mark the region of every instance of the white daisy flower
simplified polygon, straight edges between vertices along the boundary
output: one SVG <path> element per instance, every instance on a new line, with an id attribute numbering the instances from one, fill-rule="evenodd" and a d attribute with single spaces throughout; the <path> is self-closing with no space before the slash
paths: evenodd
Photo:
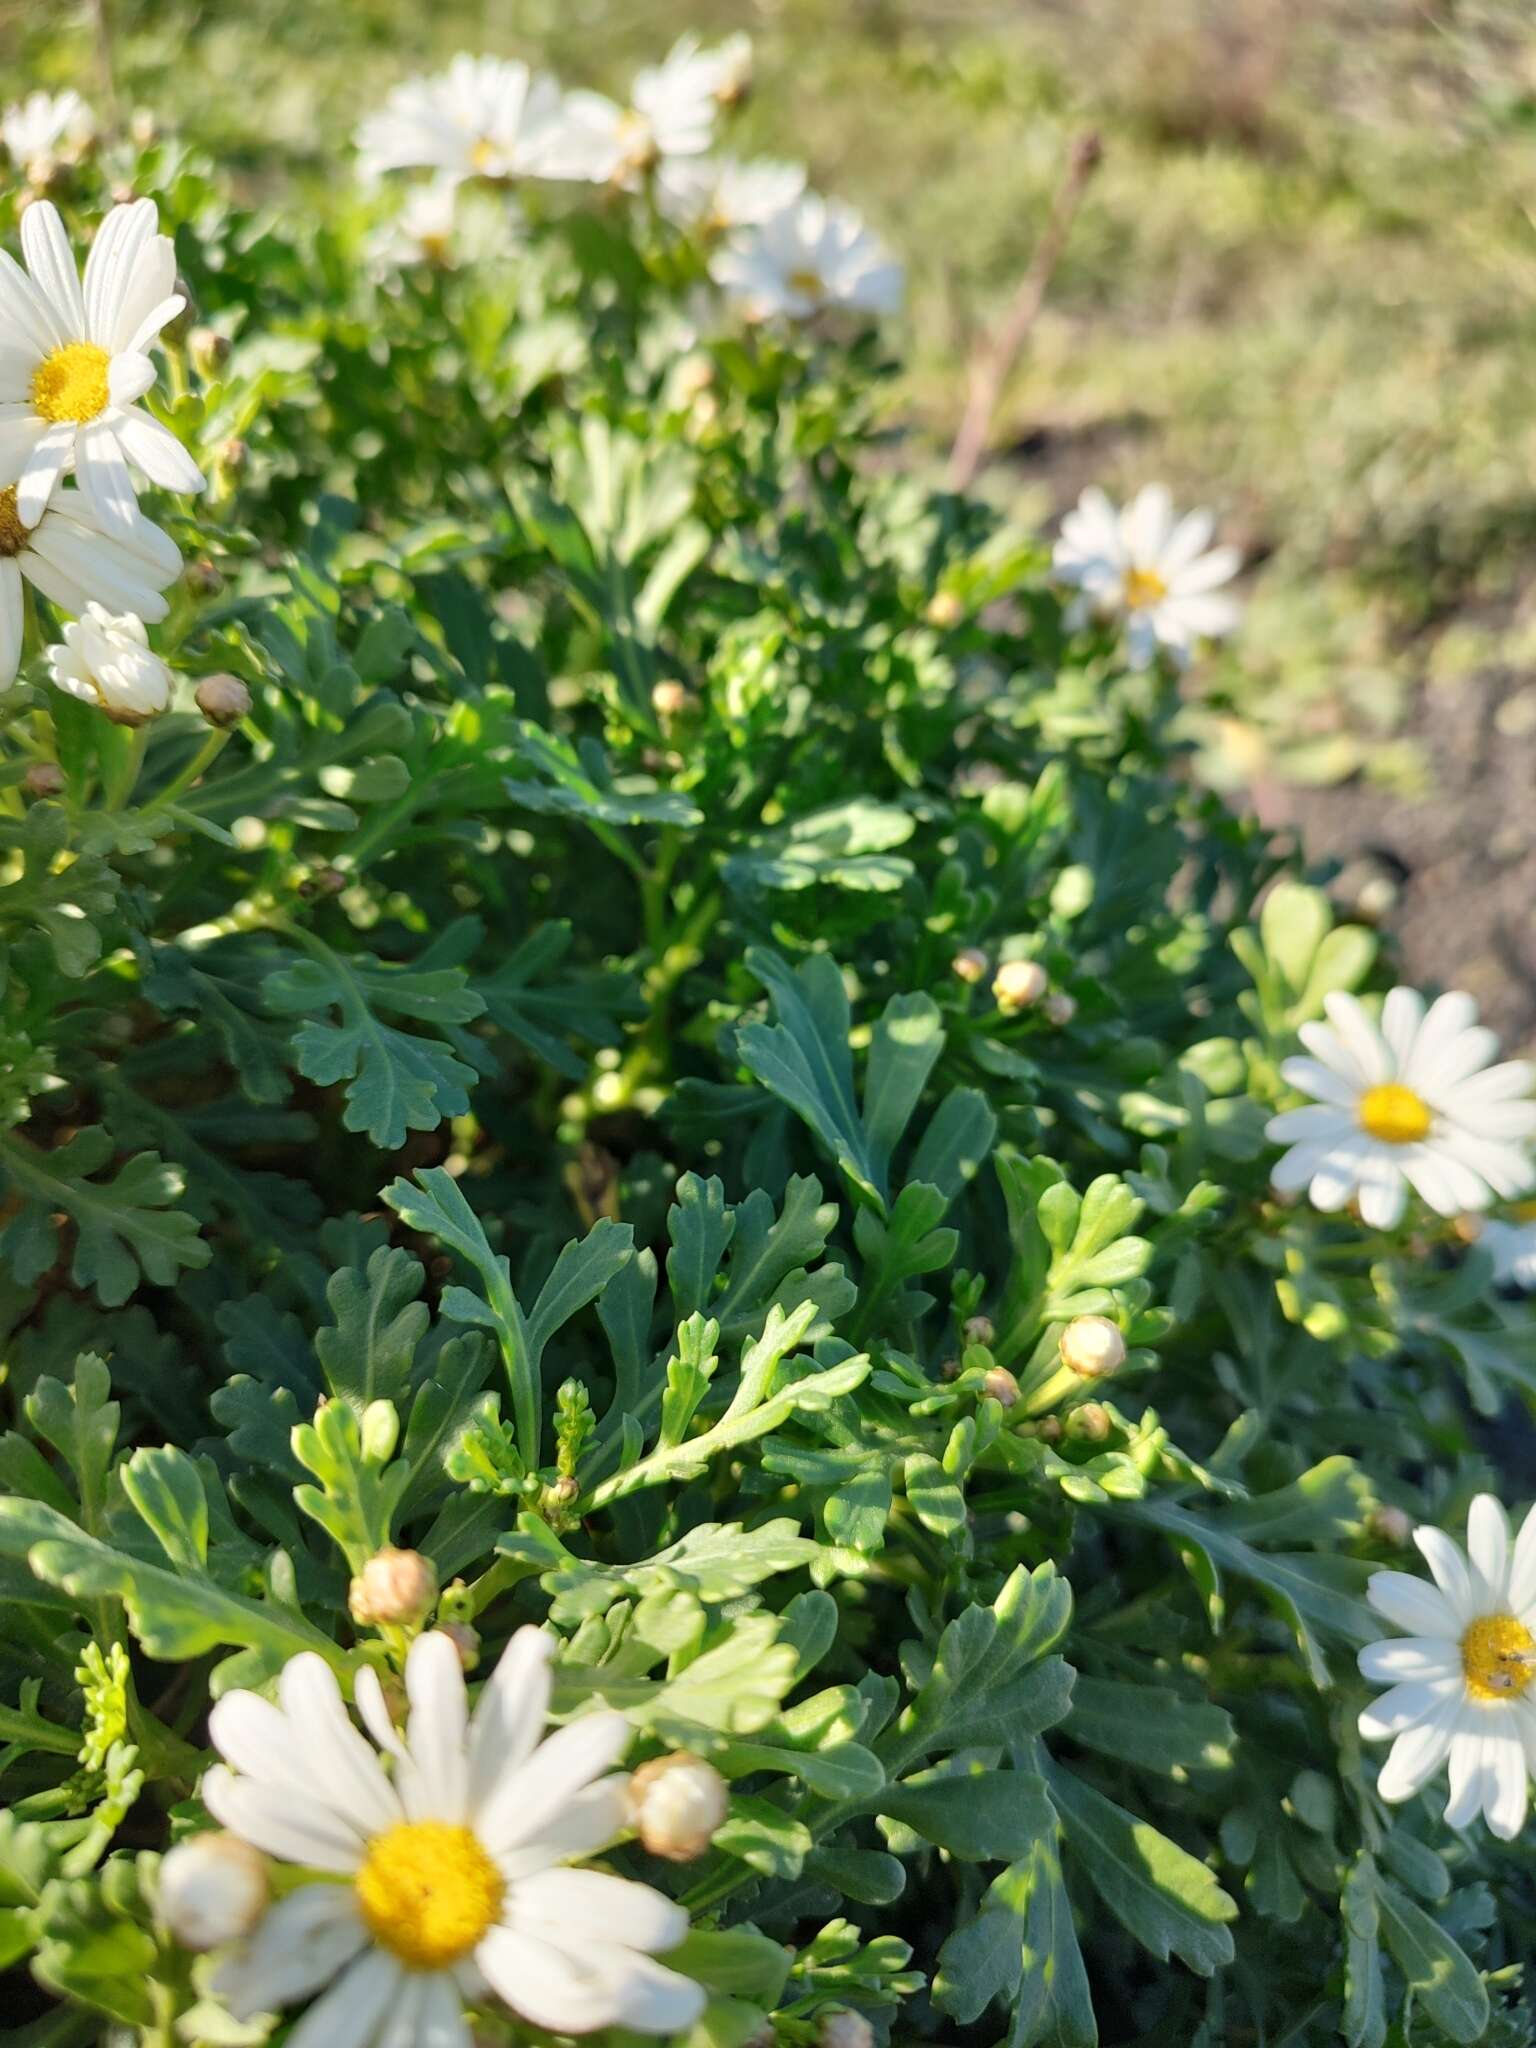
<path id="1" fill-rule="evenodd" d="M 19 514 L 25 526 L 36 525 L 61 475 L 72 463 L 83 495 L 104 528 L 127 536 L 140 518 L 129 464 L 157 484 L 181 493 L 201 490 L 205 479 L 176 437 L 135 404 L 156 381 L 147 351 L 185 302 L 175 291 L 176 267 L 171 239 L 158 233 L 156 204 L 144 198 L 110 210 L 92 244 L 82 284 L 60 216 L 51 202 L 37 201 L 23 215 L 21 232 L 27 272 L 0 251 L 0 483 L 17 485 Z"/>
<path id="2" fill-rule="evenodd" d="M 442 74 L 405 81 L 390 92 L 381 109 L 361 122 L 356 138 L 362 176 L 370 180 L 395 170 L 428 169 L 451 183 L 474 178 L 502 179 L 541 174 L 543 152 L 559 132 L 562 100 L 557 82 L 519 62 L 459 53 Z"/>
<path id="3" fill-rule="evenodd" d="M 1481 1494 L 1473 1501 L 1468 1518 L 1468 1553 L 1437 1528 L 1419 1527 L 1413 1537 L 1430 1566 L 1436 1585 L 1397 1571 L 1378 1572 L 1369 1582 L 1368 1597 L 1375 1609 L 1408 1635 L 1367 1646 L 1359 1654 L 1359 1668 L 1369 1680 L 1392 1687 L 1360 1716 L 1360 1732 L 1370 1740 L 1395 1738 L 1376 1787 L 1383 1799 L 1394 1802 L 1412 1797 L 1449 1760 L 1450 1797 L 1443 1816 L 1450 1827 L 1463 1828 L 1481 1812 L 1495 1836 L 1511 1840 L 1526 1820 L 1529 1773 L 1536 1763 L 1536 1545 L 1536 1509 L 1529 1513 L 1513 1546 L 1505 1511 L 1493 1497 Z"/>
<path id="4" fill-rule="evenodd" d="M 1516 1211 L 1516 1221 L 1488 1219 L 1481 1221 L 1476 1239 L 1492 1256 L 1495 1284 L 1513 1287 L 1527 1293 L 1536 1291 L 1536 1217 Z M 1525 1204 L 1520 1209 L 1529 1210 L 1532 1205 Z"/>
<path id="5" fill-rule="evenodd" d="M 1284 1194 L 1307 1188 L 1314 1207 L 1330 1213 L 1356 1198 L 1363 1221 L 1374 1229 L 1391 1229 L 1401 1219 L 1410 1185 L 1441 1216 L 1486 1208 L 1494 1198 L 1518 1195 L 1533 1179 L 1525 1140 L 1536 1133 L 1536 1103 L 1528 1099 L 1536 1068 L 1523 1060 L 1489 1065 L 1499 1048 L 1495 1034 L 1477 1024 L 1477 1004 L 1465 993 L 1446 993 L 1429 1006 L 1413 989 L 1397 987 L 1386 996 L 1378 1027 L 1354 997 L 1337 991 L 1325 999 L 1328 1022 L 1304 1024 L 1299 1035 L 1312 1057 L 1287 1059 L 1280 1068 L 1285 1081 L 1315 1098 L 1312 1105 L 1280 1114 L 1267 1125 L 1267 1136 L 1290 1147 L 1272 1171 L 1273 1185 Z"/>
<path id="6" fill-rule="evenodd" d="M 595 92 L 580 90 L 565 94 L 560 140 L 550 154 L 548 175 L 637 190 L 648 174 L 672 159 L 703 155 L 711 144 L 722 88 L 734 72 L 731 62 L 722 66 L 720 52 L 702 49 L 696 36 L 684 34 L 660 65 L 643 68 L 634 78 L 627 106 Z"/>
<path id="7" fill-rule="evenodd" d="M 850 206 L 807 192 L 763 222 L 733 237 L 711 263 L 712 278 L 753 320 L 781 316 L 802 320 L 824 310 L 846 310 L 883 315 L 898 310 L 903 295 L 903 269 Z"/>
<path id="8" fill-rule="evenodd" d="M 171 674 L 165 663 L 149 649 L 144 620 L 133 614 L 116 614 L 92 601 L 77 620 L 63 626 L 63 643 L 50 646 L 45 653 L 55 686 L 106 713 L 114 722 L 130 726 L 141 725 L 168 709 L 171 696 Z"/>
<path id="9" fill-rule="evenodd" d="M 1146 668 L 1163 648 L 1181 665 L 1188 662 L 1199 639 L 1220 637 L 1234 629 L 1241 615 L 1237 600 L 1219 590 L 1237 574 L 1242 558 L 1232 546 L 1210 547 L 1215 515 L 1202 508 L 1176 521 L 1169 492 L 1160 484 L 1150 484 L 1121 510 L 1099 488 L 1088 488 L 1064 520 L 1053 555 L 1053 571 L 1060 580 L 1081 589 L 1088 608 L 1125 615 L 1128 656 L 1135 667 Z"/>
<path id="10" fill-rule="evenodd" d="M 78 92 L 70 89 L 54 95 L 38 89 L 19 102 L 9 105 L 0 117 L 0 136 L 12 161 L 25 172 L 44 172 L 60 159 L 76 157 L 89 146 L 95 132 L 94 114 Z"/>
<path id="11" fill-rule="evenodd" d="M 742 228 L 760 225 L 794 203 L 805 189 L 806 173 L 801 165 L 769 160 L 743 162 L 732 158 L 696 157 L 664 161 L 657 174 L 656 190 L 659 209 L 673 222 L 706 238 L 715 238 Z"/>
<path id="12" fill-rule="evenodd" d="M 510 253 L 516 246 L 522 218 L 504 196 L 466 188 L 449 180 L 436 180 L 407 187 L 398 213 L 371 232 L 367 255 L 379 271 L 395 272 L 419 268 L 447 270 Z"/>
<path id="13" fill-rule="evenodd" d="M 750 35 L 743 30 L 728 36 L 705 55 L 705 60 L 711 68 L 713 83 L 713 95 L 719 105 L 728 109 L 738 105 L 751 91 L 754 69 L 753 48 Z"/>
<path id="14" fill-rule="evenodd" d="M 227 1762 L 204 1775 L 203 1802 L 226 1829 L 270 1856 L 342 1879 L 303 1885 L 284 1896 L 219 1973 L 217 1991 L 238 2017 L 302 2001 L 329 1986 L 287 2036 L 291 2048 L 470 2048 L 463 2008 L 493 1992 L 528 2025 L 566 2036 L 614 2025 L 663 2036 L 690 2026 L 705 2006 L 703 1987 L 651 1960 L 687 1934 L 687 1913 L 652 1888 L 595 1871 L 562 1867 L 607 1845 L 626 1828 L 626 1774 L 609 1772 L 631 1737 L 623 1715 L 600 1710 L 575 1720 L 540 1743 L 549 1698 L 551 1639 L 530 1626 L 515 1634 L 470 1718 L 459 1652 L 441 1630 L 419 1636 L 407 1658 L 408 1732 L 396 1733 L 376 1672 L 366 1667 L 356 1682 L 356 1703 L 377 1751 L 351 1725 L 333 1673 L 319 1656 L 301 1653 L 283 1669 L 277 1706 L 245 1691 L 224 1695 L 210 1714 L 210 1737 Z"/>
<path id="15" fill-rule="evenodd" d="M 173 541 L 157 526 L 142 517 L 128 534 L 106 531 L 90 504 L 76 491 L 61 488 L 30 530 L 21 520 L 16 485 L 0 486 L 0 691 L 14 680 L 19 662 L 25 618 L 24 584 L 29 583 L 58 608 L 72 614 L 87 613 L 95 600 L 113 613 L 131 613 L 152 624 L 165 618 L 169 607 L 161 593 L 181 572 L 181 558 Z"/>

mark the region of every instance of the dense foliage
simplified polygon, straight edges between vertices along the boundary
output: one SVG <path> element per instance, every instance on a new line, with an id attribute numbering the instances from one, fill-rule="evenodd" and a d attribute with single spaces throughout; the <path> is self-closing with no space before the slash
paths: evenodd
<path id="1" fill-rule="evenodd" d="M 1274 1197 L 1266 1120 L 1293 1099 L 1278 1069 L 1331 991 L 1382 986 L 1373 934 L 1340 924 L 1288 854 L 1197 786 L 1170 740 L 1174 679 L 1128 668 L 1113 628 L 1068 623 L 1041 540 L 919 483 L 870 413 L 883 364 L 871 334 L 733 324 L 701 296 L 701 253 L 641 200 L 544 201 L 470 260 L 397 268 L 378 252 L 381 202 L 342 191 L 315 220 L 249 212 L 209 164 L 154 139 L 55 192 L 82 242 L 119 181 L 157 198 L 197 309 L 174 338 L 168 422 L 211 474 L 208 497 L 157 511 L 190 558 L 154 644 L 180 677 L 176 709 L 132 731 L 49 685 L 36 638 L 0 714 L 0 1298 L 10 1430 L 1 1443 L 0 1953 L 17 2041 L 284 2039 L 230 2019 L 157 1907 L 157 1856 L 199 1827 L 209 1701 L 316 1650 L 349 1689 L 365 1664 L 395 1682 L 412 1628 L 352 1617 L 348 1584 L 391 1543 L 431 1560 L 446 1622 L 485 1669 L 520 1623 L 557 1634 L 556 1719 L 599 1701 L 631 1717 L 637 1757 L 687 1749 L 731 1781 L 731 1816 L 689 1867 L 621 1846 L 608 1862 L 683 1901 L 695 1929 L 673 1961 L 712 1992 L 692 2041 L 809 2043 L 835 2007 L 896 2038 L 986 2042 L 1529 2042 L 1519 1971 L 1536 1938 L 1531 1851 L 1443 1827 L 1437 1795 L 1388 1809 L 1357 1731 L 1370 1570 L 1403 1559 L 1409 1517 L 1457 1523 L 1480 1482 L 1518 1495 L 1535 1381 L 1531 1315 L 1493 1289 L 1489 1256 L 1419 1209 L 1387 1233 Z M 1126 1354 L 1110 1378 L 1062 1362 L 1061 1332 L 1080 1316 L 1108 1319 Z M 245 682 L 250 713 L 210 732 L 192 690 L 215 674 Z M 1031 960 L 1050 993 L 1000 1003 L 994 973 Z M 528 2037 L 489 2005 L 478 2038 Z"/>

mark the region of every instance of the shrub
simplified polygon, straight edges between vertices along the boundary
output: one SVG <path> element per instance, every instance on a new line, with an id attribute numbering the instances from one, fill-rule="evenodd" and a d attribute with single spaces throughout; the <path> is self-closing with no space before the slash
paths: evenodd
<path id="1" fill-rule="evenodd" d="M 171 399 L 149 402 L 207 470 L 162 516 L 190 559 L 148 651 L 73 631 L 71 668 L 41 575 L 19 679 L 0 704 L 0 1323 L 11 1428 L 0 1449 L 0 1951 L 24 2040 L 491 2042 L 615 2024 L 733 2047 L 881 2039 L 1349 2043 L 1530 2039 L 1519 1980 L 1536 1932 L 1530 1856 L 1488 1832 L 1519 1816 L 1494 1731 L 1519 1730 L 1532 1641 L 1514 1580 L 1492 1584 L 1500 1524 L 1474 1510 L 1472 1581 L 1439 1537 L 1425 1540 L 1446 1590 L 1478 1613 L 1453 1686 L 1487 1720 L 1488 1785 L 1452 1760 L 1462 1827 L 1394 1750 L 1390 1805 L 1359 1727 L 1412 1520 L 1459 1521 L 1479 1485 L 1521 1491 L 1533 1394 L 1530 1316 L 1491 1280 L 1517 1270 L 1511 1219 L 1470 1245 L 1458 1212 L 1514 1190 L 1497 1140 L 1521 1140 L 1523 1069 L 1488 1084 L 1404 1208 L 1378 1107 L 1299 1113 L 1326 1072 L 1287 1064 L 1305 1031 L 1400 1097 L 1417 1013 L 1380 980 L 1375 935 L 1335 922 L 1286 851 L 1192 781 L 1171 736 L 1174 674 L 1149 643 L 1133 667 L 1113 620 L 1063 604 L 1046 547 L 980 504 L 930 489 L 880 421 L 874 333 L 835 317 L 743 325 L 705 296 L 706 252 L 647 203 L 534 195 L 515 246 L 498 200 L 461 197 L 458 241 L 401 270 L 379 236 L 386 201 L 339 186 L 316 215 L 254 212 L 172 139 L 78 165 L 56 192 L 82 241 L 115 182 L 154 193 L 196 305 L 169 340 Z M 508 1835 L 598 1855 L 540 1890 L 462 1826 L 458 1720 L 467 1668 L 482 1729 L 475 1797 L 499 1777 Z M 380 1795 L 361 1736 L 341 1729 L 337 1681 L 385 1752 L 410 1698 L 404 1818 L 383 1832 L 344 1816 Z M 292 2023 L 349 1949 L 325 1915 L 360 1911 L 405 1976 L 355 1975 Z M 1483 1087 L 1464 1006 L 1435 1011 L 1449 1090 Z M 488 1977 L 439 1979 L 496 1907 L 514 1929 Z M 1398 1693 L 1366 1733 L 1410 1728 Z"/>

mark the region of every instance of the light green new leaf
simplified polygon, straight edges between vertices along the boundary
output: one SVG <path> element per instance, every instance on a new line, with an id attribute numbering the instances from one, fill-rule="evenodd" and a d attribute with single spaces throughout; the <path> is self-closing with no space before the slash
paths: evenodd
<path id="1" fill-rule="evenodd" d="M 1477 1968 L 1456 1941 L 1402 1890 L 1387 1881 L 1376 1886 L 1381 1934 L 1415 1998 L 1422 2003 L 1435 2025 L 1455 2043 L 1470 2044 L 1479 2040 L 1489 2024 L 1490 2010 L 1488 1994 Z"/>

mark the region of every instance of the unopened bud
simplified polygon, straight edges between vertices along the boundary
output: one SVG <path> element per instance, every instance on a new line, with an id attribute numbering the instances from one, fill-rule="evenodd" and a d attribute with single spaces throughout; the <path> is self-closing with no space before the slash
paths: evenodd
<path id="1" fill-rule="evenodd" d="M 437 1631 L 446 1636 L 453 1644 L 458 1653 L 461 1665 L 466 1672 L 473 1671 L 478 1664 L 481 1644 L 480 1633 L 467 1623 L 459 1622 L 439 1622 Z"/>
<path id="2" fill-rule="evenodd" d="M 979 948 L 963 948 L 951 961 L 951 971 L 964 983 L 972 985 L 980 982 L 986 974 L 989 963 L 987 954 Z"/>
<path id="3" fill-rule="evenodd" d="M 385 1547 L 376 1552 L 350 1584 L 348 1604 L 352 1619 L 361 1626 L 410 1625 L 421 1621 L 434 1603 L 438 1589 L 437 1573 L 430 1560 L 413 1550 Z"/>
<path id="4" fill-rule="evenodd" d="M 1041 1006 L 1043 1015 L 1054 1026 L 1063 1027 L 1070 1023 L 1077 1013 L 1077 1003 L 1071 995 L 1061 991 L 1053 991 L 1046 996 Z"/>
<path id="5" fill-rule="evenodd" d="M 689 1752 L 681 1751 L 644 1763 L 631 1775 L 627 1793 L 628 1816 L 644 1848 L 651 1854 L 673 1861 L 691 1861 L 703 1855 L 726 1817 L 729 1802 L 725 1782 L 714 1766 Z"/>
<path id="6" fill-rule="evenodd" d="M 580 1496 L 580 1486 L 575 1477 L 568 1474 L 559 1477 L 546 1488 L 546 1497 L 555 1507 L 570 1507 Z"/>
<path id="7" fill-rule="evenodd" d="M 230 478 L 238 478 L 248 466 L 249 450 L 247 442 L 242 437 L 234 436 L 225 440 L 217 450 L 216 461 L 219 468 Z"/>
<path id="8" fill-rule="evenodd" d="M 872 2026 L 864 2016 L 850 2009 L 836 2009 L 822 2015 L 818 2032 L 818 2048 L 873 2048 L 875 2038 Z"/>
<path id="9" fill-rule="evenodd" d="M 984 1394 L 997 1402 L 1006 1410 L 1012 1408 L 1017 1404 L 1020 1394 L 1019 1382 L 1009 1370 L 995 1365 L 985 1373 L 982 1383 Z"/>
<path id="10" fill-rule="evenodd" d="M 1063 1424 L 1057 1416 L 1048 1416 L 1041 1419 L 1035 1427 L 1034 1433 L 1040 1441 L 1049 1445 L 1061 1441 L 1063 1434 Z"/>
<path id="11" fill-rule="evenodd" d="M 1405 1547 L 1411 1539 L 1414 1525 L 1410 1516 L 1401 1507 L 1383 1503 L 1373 1510 L 1368 1521 L 1370 1532 L 1381 1540 L 1399 1548 Z"/>
<path id="12" fill-rule="evenodd" d="M 955 627 L 965 617 L 965 609 L 960 599 L 952 590 L 938 590 L 927 603 L 924 616 L 927 622 L 937 628 L 944 630 Z"/>
<path id="13" fill-rule="evenodd" d="M 129 125 L 130 137 L 135 146 L 142 150 L 152 147 L 159 138 L 159 125 L 154 112 L 146 108 L 139 108 L 133 113 Z"/>
<path id="14" fill-rule="evenodd" d="M 682 682 L 675 679 L 664 679 L 654 686 L 651 696 L 652 706 L 658 717 L 665 720 L 681 717 L 697 703 L 694 695 Z"/>
<path id="15" fill-rule="evenodd" d="M 1125 1361 L 1127 1350 L 1124 1338 L 1116 1324 L 1108 1318 L 1100 1315 L 1086 1315 L 1075 1318 L 1066 1325 L 1060 1337 L 1060 1359 L 1077 1376 L 1088 1379 L 1106 1378 L 1118 1371 Z"/>
<path id="16" fill-rule="evenodd" d="M 187 338 L 188 353 L 192 363 L 202 377 L 210 377 L 227 362 L 231 351 L 230 340 L 217 330 L 201 324 L 192 330 Z"/>
<path id="17" fill-rule="evenodd" d="M 199 321 L 198 310 L 192 288 L 184 276 L 177 274 L 174 290 L 185 302 L 182 307 L 161 329 L 163 338 L 179 346 L 183 345 Z M 129 203 L 135 198 L 131 190 L 124 190 L 116 203 Z"/>
<path id="18" fill-rule="evenodd" d="M 976 1315 L 967 1319 L 961 1329 L 966 1342 L 972 1345 L 990 1346 L 995 1336 L 995 1327 L 991 1319 L 984 1315 Z"/>
<path id="19" fill-rule="evenodd" d="M 183 573 L 189 588 L 198 594 L 207 595 L 215 594 L 223 588 L 224 579 L 210 559 L 201 558 L 187 563 Z"/>
<path id="20" fill-rule="evenodd" d="M 1036 1002 L 1047 991 L 1048 975 L 1038 962 L 1015 960 L 1001 963 L 992 985 L 993 995 L 1001 1008 L 1011 1010 L 1021 1009 Z"/>
<path id="21" fill-rule="evenodd" d="M 186 1839 L 169 1850 L 159 1863 L 158 1894 L 161 1917 L 174 1940 L 185 1949 L 202 1952 L 237 1940 L 251 1933 L 265 1912 L 270 1892 L 266 1862 L 256 1848 L 227 1832 L 207 1832 Z"/>
<path id="22" fill-rule="evenodd" d="M 711 387 L 715 379 L 715 367 L 709 356 L 698 354 L 683 358 L 673 375 L 679 397 L 685 402 L 694 400 Z"/>
<path id="23" fill-rule="evenodd" d="M 1071 1437 L 1090 1442 L 1104 1442 L 1112 1430 L 1112 1420 L 1107 1410 L 1098 1402 L 1088 1402 L 1071 1411 L 1066 1419 L 1066 1431 Z"/>
<path id="24" fill-rule="evenodd" d="M 252 706 L 251 692 L 245 683 L 232 674 L 221 672 L 203 678 L 196 688 L 195 701 L 200 712 L 215 727 L 223 729 L 237 724 L 250 713 Z"/>
<path id="25" fill-rule="evenodd" d="M 66 785 L 66 779 L 61 768 L 54 762 L 37 762 L 28 768 L 23 778 L 22 786 L 27 796 L 33 799 L 48 799 L 62 794 Z"/>

